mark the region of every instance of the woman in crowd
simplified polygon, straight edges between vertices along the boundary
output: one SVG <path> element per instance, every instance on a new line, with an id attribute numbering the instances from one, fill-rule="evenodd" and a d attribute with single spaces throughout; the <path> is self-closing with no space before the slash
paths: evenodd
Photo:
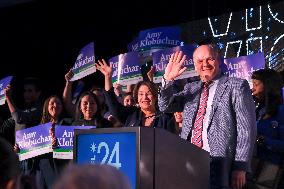
<path id="1" fill-rule="evenodd" d="M 252 77 L 253 84 L 252 93 L 255 99 L 257 106 L 256 110 L 257 118 L 257 129 L 258 133 L 256 145 L 257 151 L 256 157 L 253 163 L 255 170 L 253 177 L 258 187 L 263 187 L 272 188 L 279 184 L 278 188 L 283 188 L 283 181 L 281 187 L 279 182 L 280 178 L 279 169 L 283 165 L 284 143 L 284 110 L 282 92 L 283 82 L 281 77 L 277 71 L 270 69 L 261 69 L 253 72 Z"/>
<path id="2" fill-rule="evenodd" d="M 172 119 L 173 123 L 174 121 L 175 127 L 175 134 L 179 135 L 180 136 L 182 129 L 183 113 L 184 112 L 176 112 L 175 111 L 174 116 Z"/>
<path id="3" fill-rule="evenodd" d="M 111 123 L 106 119 L 102 117 L 101 112 L 101 107 L 99 106 L 99 102 L 97 98 L 94 93 L 87 91 L 82 93 L 76 105 L 75 115 L 75 119 L 72 125 L 77 126 L 96 126 L 97 128 L 110 127 L 111 127 Z"/>
<path id="4" fill-rule="evenodd" d="M 135 105 L 134 99 L 133 98 L 132 93 L 125 93 L 125 95 L 123 97 L 123 105 L 127 107 L 130 107 Z"/>
<path id="5" fill-rule="evenodd" d="M 35 168 L 38 173 L 37 175 L 38 185 L 42 188 L 46 188 L 50 189 L 54 183 L 56 178 L 65 165 L 70 161 L 66 160 L 63 160 L 53 159 L 52 153 L 48 153 L 40 156 L 35 157 Z M 67 125 L 71 123 L 66 124 L 63 120 L 63 105 L 62 101 L 58 96 L 54 95 L 52 95 L 45 100 L 43 110 L 41 122 L 41 124 L 43 124 L 51 122 L 50 134 L 52 138 L 52 147 L 56 147 L 55 129 L 55 125 L 57 124 L 62 125 Z"/>
<path id="6" fill-rule="evenodd" d="M 157 105 L 158 90 L 155 84 L 151 82 L 147 81 L 142 81 L 137 83 L 133 92 L 135 101 L 139 104 L 139 108 L 135 107 L 126 107 L 118 102 L 114 92 L 112 83 L 111 79 L 112 73 L 112 67 L 106 64 L 105 60 L 101 60 L 96 64 L 96 68 L 104 74 L 105 80 L 106 102 L 112 114 L 116 117 L 126 126 L 137 126 L 154 127 L 158 127 L 163 128 L 170 131 L 170 132 L 174 132 L 174 125 L 170 123 L 170 116 L 162 113 L 158 110 Z"/>

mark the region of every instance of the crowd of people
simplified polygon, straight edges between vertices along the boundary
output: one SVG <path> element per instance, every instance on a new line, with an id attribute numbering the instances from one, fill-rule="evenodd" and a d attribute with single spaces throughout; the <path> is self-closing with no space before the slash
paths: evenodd
<path id="1" fill-rule="evenodd" d="M 13 98 L 12 92 L 13 86 L 8 85 L 5 90 L 6 101 L 11 117 L 3 120 L 2 127 L 0 124 L 0 135 L 6 139 L 9 143 L 0 138 L 1 147 L 0 160 L 0 188 L 19 188 L 19 187 L 47 189 L 76 188 L 90 188 L 94 184 L 108 188 L 129 188 L 128 184 L 123 175 L 113 168 L 87 165 L 83 167 L 74 165 L 68 160 L 54 159 L 51 153 L 42 155 L 19 162 L 15 153 L 20 150 L 14 139 L 16 131 L 51 122 L 50 135 L 52 139 L 52 145 L 55 149 L 57 143 L 54 131 L 55 125 L 94 126 L 98 128 L 123 127 L 145 127 L 162 128 L 210 153 L 210 188 L 232 189 L 251 188 L 284 188 L 283 178 L 284 136 L 284 112 L 282 88 L 283 80 L 277 71 L 270 69 L 263 69 L 255 71 L 252 75 L 253 85 L 251 90 L 247 81 L 239 78 L 228 77 L 222 73 L 220 67 L 222 60 L 218 50 L 214 44 L 206 44 L 198 47 L 193 54 L 193 58 L 195 69 L 201 78 L 197 81 L 187 80 L 186 84 L 175 79 L 185 71 L 184 63 L 186 56 L 180 51 L 172 54 L 165 71 L 161 85 L 153 84 L 154 68 L 152 67 L 147 74 L 147 79 L 127 87 L 127 91 L 122 91 L 121 85 L 112 83 L 112 67 L 103 59 L 95 63 L 96 68 L 104 75 L 104 88 L 93 87 L 86 91 L 82 91 L 74 103 L 72 92 L 73 83 L 70 79 L 74 76 L 71 69 L 65 76 L 66 82 L 62 97 L 55 95 L 50 96 L 42 103 L 40 99 L 42 91 L 37 79 L 33 78 L 27 78 L 23 85 L 24 108 L 19 108 Z M 108 174 L 113 180 L 105 179 Z M 270 170 L 267 177 L 267 170 Z M 122 178 L 119 182 L 118 177 Z"/>

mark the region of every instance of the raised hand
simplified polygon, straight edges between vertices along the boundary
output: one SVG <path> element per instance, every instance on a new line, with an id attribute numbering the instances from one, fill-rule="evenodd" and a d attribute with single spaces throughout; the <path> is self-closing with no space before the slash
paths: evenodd
<path id="1" fill-rule="evenodd" d="M 153 82 L 153 81 L 155 70 L 154 66 L 151 66 L 151 69 L 147 72 L 147 76 L 149 80 L 149 81 Z"/>
<path id="2" fill-rule="evenodd" d="M 12 90 L 10 85 L 7 85 L 5 89 L 4 88 L 4 93 L 6 98 L 11 96 L 11 92 Z"/>
<path id="3" fill-rule="evenodd" d="M 98 63 L 95 64 L 97 70 L 98 69 L 105 77 L 105 90 L 108 91 L 112 88 L 113 84 L 112 86 L 112 79 L 111 81 L 112 73 L 112 65 L 108 66 L 105 60 L 103 59 L 100 61 L 99 59 Z"/>
<path id="4" fill-rule="evenodd" d="M 17 143 L 15 143 L 14 148 L 13 148 L 15 153 L 20 153 L 20 149 Z"/>
<path id="5" fill-rule="evenodd" d="M 165 70 L 164 77 L 167 81 L 169 81 L 173 80 L 182 74 L 186 69 L 183 65 L 186 58 L 186 55 L 183 55 L 182 57 L 182 51 L 178 51 L 172 54 Z"/>
<path id="6" fill-rule="evenodd" d="M 73 70 L 72 72 L 71 68 L 67 74 L 65 74 L 65 77 L 66 83 L 69 83 L 73 81 L 70 81 L 71 79 L 74 75 Z"/>
<path id="7" fill-rule="evenodd" d="M 112 73 L 112 67 L 111 63 L 109 67 L 104 59 L 101 60 L 98 60 L 98 63 L 95 64 L 96 68 L 97 69 L 103 73 L 105 77 L 111 77 Z"/>

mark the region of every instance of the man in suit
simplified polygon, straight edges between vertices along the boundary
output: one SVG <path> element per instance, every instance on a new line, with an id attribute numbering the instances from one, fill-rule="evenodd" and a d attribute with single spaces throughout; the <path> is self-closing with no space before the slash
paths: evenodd
<path id="1" fill-rule="evenodd" d="M 175 93 L 174 86 L 174 80 L 184 72 L 186 68 L 183 65 L 186 57 L 181 51 L 177 52 L 172 55 L 166 68 L 162 83 L 162 87 L 159 96 L 159 106 L 161 111 L 166 112 L 176 111 L 176 105 L 182 102 L 184 119 L 181 137 L 187 140 L 210 153 L 210 188 L 229 188 L 240 189 L 244 186 L 246 179 L 246 172 L 250 170 L 250 162 L 256 135 L 255 107 L 248 81 L 236 78 L 230 78 L 222 74 L 220 69 L 221 59 L 218 49 L 213 45 L 209 44 L 200 46 L 193 52 L 193 58 L 195 69 L 202 80 L 186 84 L 182 92 Z"/>

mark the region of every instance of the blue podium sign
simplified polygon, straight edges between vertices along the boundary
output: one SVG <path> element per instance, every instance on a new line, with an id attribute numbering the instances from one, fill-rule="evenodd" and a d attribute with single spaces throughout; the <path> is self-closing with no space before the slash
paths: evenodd
<path id="1" fill-rule="evenodd" d="M 108 164 L 113 166 L 124 173 L 129 179 L 132 189 L 136 188 L 137 159 L 137 148 L 136 150 L 137 142 L 137 132 L 102 132 L 94 133 L 97 131 L 102 131 L 100 130 L 108 131 L 108 129 L 91 129 L 88 131 L 75 131 L 75 137 L 76 147 L 74 150 L 75 160 L 77 164 L 89 163 L 96 164 L 94 163 L 104 164 Z M 110 131 L 114 131 L 111 128 Z"/>

